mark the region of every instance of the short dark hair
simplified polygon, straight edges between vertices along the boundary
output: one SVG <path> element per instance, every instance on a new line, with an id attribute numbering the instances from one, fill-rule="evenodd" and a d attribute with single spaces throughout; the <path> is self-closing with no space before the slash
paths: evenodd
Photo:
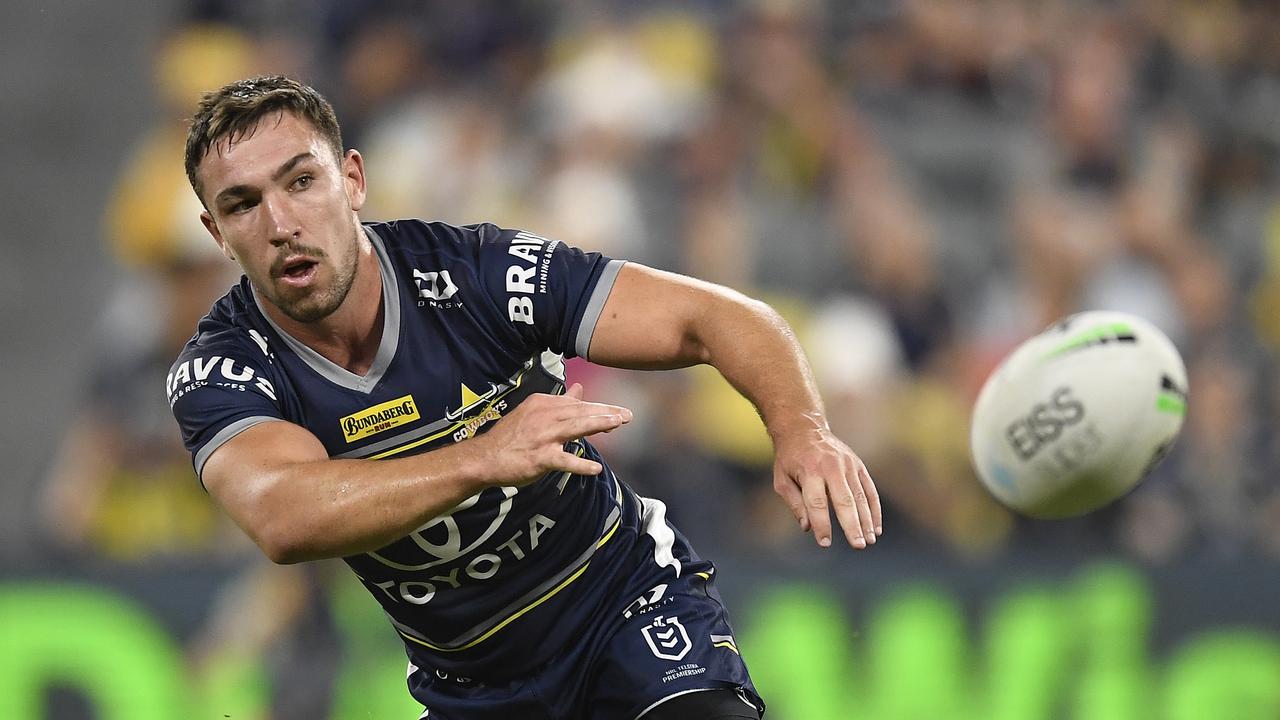
<path id="1" fill-rule="evenodd" d="M 331 104 L 315 89 L 286 76 L 270 75 L 239 80 L 203 95 L 190 125 L 185 148 L 185 168 L 188 179 L 203 204 L 202 189 L 195 172 L 211 148 L 225 136 L 234 142 L 253 132 L 263 117 L 276 112 L 289 112 L 309 122 L 318 129 L 340 161 L 344 151 L 339 124 Z"/>

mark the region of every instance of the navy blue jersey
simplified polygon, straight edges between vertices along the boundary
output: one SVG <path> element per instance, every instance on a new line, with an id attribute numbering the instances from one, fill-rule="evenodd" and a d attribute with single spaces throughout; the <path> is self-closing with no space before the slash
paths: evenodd
<path id="1" fill-rule="evenodd" d="M 464 227 L 411 220 L 364 225 L 378 256 L 383 281 L 384 329 L 379 350 L 367 375 L 358 376 L 332 363 L 287 334 L 261 311 L 259 299 L 246 279 L 216 303 L 174 365 L 166 381 L 169 400 L 199 474 L 211 453 L 239 432 L 261 422 L 284 420 L 303 426 L 321 440 L 331 457 L 379 459 L 421 453 L 480 434 L 534 392 L 563 392 L 562 356 L 585 355 L 598 317 L 622 263 L 529 234 L 484 224 Z M 673 536 L 659 504 L 626 491 L 588 441 L 576 441 L 571 449 L 606 466 L 603 474 L 591 478 L 555 472 L 525 487 L 490 487 L 398 541 L 376 551 L 344 558 L 387 614 L 416 661 L 456 674 L 515 673 L 544 663 L 586 626 L 607 589 L 589 579 L 640 551 L 678 576 L 680 561 L 669 554 Z"/>

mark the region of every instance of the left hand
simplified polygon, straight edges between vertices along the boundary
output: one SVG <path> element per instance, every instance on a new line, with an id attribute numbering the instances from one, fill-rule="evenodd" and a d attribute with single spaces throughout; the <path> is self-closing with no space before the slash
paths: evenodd
<path id="1" fill-rule="evenodd" d="M 854 548 L 863 549 L 874 543 L 882 530 L 881 508 L 877 491 L 865 464 L 846 444 L 824 429 L 808 431 L 801 436 L 783 439 L 775 442 L 774 489 L 782 497 L 805 533 L 812 530 L 818 544 L 823 547 L 830 547 L 832 530 L 829 508 L 834 508 L 837 519 L 847 540 Z"/>

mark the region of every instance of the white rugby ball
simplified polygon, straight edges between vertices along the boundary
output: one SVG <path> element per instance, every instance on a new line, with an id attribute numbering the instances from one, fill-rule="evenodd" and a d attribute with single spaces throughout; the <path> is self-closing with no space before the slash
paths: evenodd
<path id="1" fill-rule="evenodd" d="M 1178 436 L 1185 417 L 1188 387 L 1184 363 L 1174 345 L 1158 328 L 1140 317 L 1120 312 L 1092 311 L 1071 315 L 1021 344 L 1001 363 L 984 384 L 973 410 L 970 441 L 973 461 L 980 480 L 997 500 L 1014 510 L 1036 518 L 1062 518 L 1080 515 L 1104 506 L 1133 489 L 1163 457 Z"/>

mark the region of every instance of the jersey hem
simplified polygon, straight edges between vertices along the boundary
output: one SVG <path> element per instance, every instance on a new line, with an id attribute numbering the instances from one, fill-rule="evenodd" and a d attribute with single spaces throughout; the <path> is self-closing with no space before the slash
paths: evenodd
<path id="1" fill-rule="evenodd" d="M 658 700 L 642 710 L 635 716 L 633 720 L 638 720 L 659 706 L 677 697 L 698 692 L 706 692 L 719 689 L 721 688 L 707 687 L 709 688 L 697 688 L 680 691 L 664 697 Z"/>

